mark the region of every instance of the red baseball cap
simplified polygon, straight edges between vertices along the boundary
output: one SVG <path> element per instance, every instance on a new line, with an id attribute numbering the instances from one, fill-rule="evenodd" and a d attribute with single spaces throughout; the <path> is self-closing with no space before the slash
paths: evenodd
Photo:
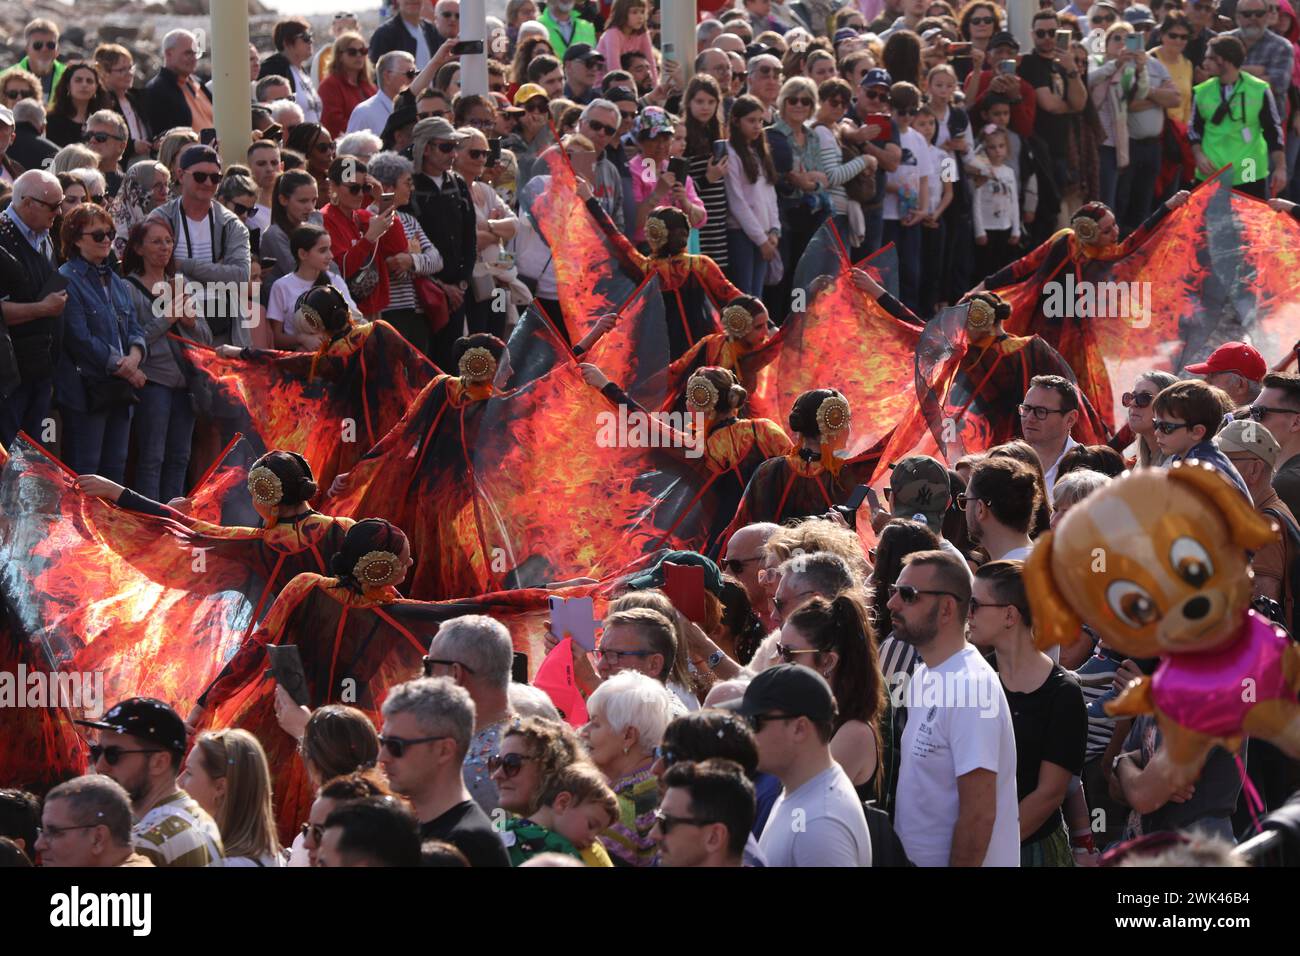
<path id="1" fill-rule="evenodd" d="M 1261 381 L 1267 372 L 1266 362 L 1259 351 L 1246 343 L 1233 342 L 1222 345 L 1215 349 L 1205 362 L 1186 366 L 1185 370 L 1197 375 L 1221 372 L 1234 372 L 1251 381 Z"/>

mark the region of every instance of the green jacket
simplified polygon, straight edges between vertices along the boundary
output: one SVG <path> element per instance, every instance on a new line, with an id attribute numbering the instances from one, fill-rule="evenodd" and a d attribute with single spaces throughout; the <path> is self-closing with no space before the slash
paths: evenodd
<path id="1" fill-rule="evenodd" d="M 1222 104 L 1220 80 L 1214 76 L 1193 88 L 1197 113 L 1203 118 L 1202 150 L 1216 168 L 1232 163 L 1232 182 L 1234 186 L 1267 179 L 1269 172 L 1268 144 L 1257 122 L 1270 86 L 1266 81 L 1245 72 L 1240 72 L 1229 101 L 1229 108 L 1222 122 L 1215 124 L 1210 121 Z M 1248 139 L 1243 136 L 1243 130 L 1248 130 Z M 1206 178 L 1198 170 L 1198 179 Z"/>
<path id="2" fill-rule="evenodd" d="M 574 24 L 574 30 L 571 42 L 566 43 L 558 25 L 548 8 L 537 19 L 547 27 L 550 35 L 550 42 L 557 58 L 563 61 L 564 54 L 571 44 L 580 43 L 589 44 L 594 50 L 597 40 L 594 24 L 578 16 L 576 12 L 570 13 L 570 22 Z M 607 65 L 611 69 L 619 69 L 617 64 Z"/>
<path id="3" fill-rule="evenodd" d="M 581 859 L 581 855 L 570 841 L 559 833 L 552 831 L 524 818 L 512 818 L 506 822 L 502 835 L 512 867 L 518 866 L 535 855 L 545 852 L 559 853 Z"/>
<path id="4" fill-rule="evenodd" d="M 53 93 L 60 79 L 67 68 L 65 63 L 57 59 L 53 63 L 50 93 L 46 105 L 52 104 Z M 14 68 L 26 70 L 32 73 L 29 63 L 29 58 L 26 56 L 16 64 Z"/>

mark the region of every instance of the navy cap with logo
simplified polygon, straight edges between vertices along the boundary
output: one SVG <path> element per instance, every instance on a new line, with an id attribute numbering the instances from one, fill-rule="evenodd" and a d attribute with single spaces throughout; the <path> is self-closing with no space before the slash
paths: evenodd
<path id="1" fill-rule="evenodd" d="M 887 88 L 892 86 L 892 78 L 890 73 L 886 69 L 880 68 L 872 68 L 863 75 L 860 85 L 864 87 L 882 86 Z"/>
<path id="2" fill-rule="evenodd" d="M 836 714 L 836 705 L 833 693 L 827 681 L 816 671 L 796 664 L 780 664 L 760 672 L 748 685 L 740 701 L 730 701 L 720 706 L 732 710 L 747 718 L 776 713 L 786 716 L 802 716 L 814 721 L 833 721 Z"/>
<path id="3" fill-rule="evenodd" d="M 80 720 L 74 721 L 81 725 L 128 735 L 156 744 L 164 749 L 182 756 L 186 750 L 186 729 L 182 718 L 165 702 L 151 698 L 135 697 L 119 702 L 98 721 Z"/>

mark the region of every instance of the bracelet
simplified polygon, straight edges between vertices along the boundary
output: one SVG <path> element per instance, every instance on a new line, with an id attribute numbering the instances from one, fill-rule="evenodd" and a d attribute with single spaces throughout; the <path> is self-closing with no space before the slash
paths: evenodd
<path id="1" fill-rule="evenodd" d="M 1086 849 L 1091 852 L 1096 850 L 1094 839 L 1091 830 L 1082 835 L 1072 834 L 1070 838 L 1070 844 L 1071 848 L 1077 848 Z"/>

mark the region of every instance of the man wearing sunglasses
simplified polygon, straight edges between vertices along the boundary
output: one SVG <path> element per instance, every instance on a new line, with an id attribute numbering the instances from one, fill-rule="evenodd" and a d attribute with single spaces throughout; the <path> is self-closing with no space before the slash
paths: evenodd
<path id="1" fill-rule="evenodd" d="M 622 185 L 622 177 L 619 170 L 606 154 L 607 147 L 616 140 L 621 120 L 621 115 L 617 104 L 607 99 L 595 98 L 584 108 L 579 120 L 579 132 L 591 141 L 596 150 L 595 177 L 591 184 L 593 195 L 615 223 L 620 232 L 624 231 L 624 209 Z"/>
<path id="2" fill-rule="evenodd" d="M 33 849 L 39 853 L 42 867 L 152 867 L 154 863 L 132 846 L 132 815 L 129 795 L 116 781 L 106 775 L 88 774 L 62 783 L 50 790 L 42 807 L 41 824 Z"/>
<path id="3" fill-rule="evenodd" d="M 779 626 L 774 617 L 769 595 L 760 577 L 765 561 L 763 549 L 768 539 L 779 530 L 779 526 L 773 523 L 757 523 L 742 527 L 735 531 L 727 542 L 725 556 L 721 562 L 723 570 L 743 586 L 749 598 L 751 606 L 762 622 L 766 632 Z"/>
<path id="4" fill-rule="evenodd" d="M 1223 165 L 1232 165 L 1232 184 L 1234 189 L 1262 199 L 1281 192 L 1286 184 L 1284 139 L 1277 100 L 1268 82 L 1243 69 L 1246 53 L 1242 39 L 1229 33 L 1211 39 L 1203 66 L 1212 77 L 1194 87 L 1192 120 L 1187 133 L 1197 163 L 1197 180 L 1205 180 Z M 1248 10 L 1265 10 L 1262 0 L 1242 0 Z"/>
<path id="5" fill-rule="evenodd" d="M 123 175 L 119 166 L 129 140 L 127 125 L 124 119 L 113 110 L 105 109 L 92 114 L 87 119 L 83 135 L 83 143 L 99 156 L 98 170 L 104 175 L 106 183 L 106 197 L 111 198 L 116 197 L 123 181 Z"/>
<path id="6" fill-rule="evenodd" d="M 1300 515 L 1300 376 L 1292 373 L 1270 373 L 1263 379 L 1263 390 L 1250 409 L 1252 419 L 1264 425 L 1279 442 L 1280 450 L 1278 460 L 1280 464 L 1272 482 L 1274 488 L 1293 514 Z"/>
<path id="7" fill-rule="evenodd" d="M 376 67 L 376 80 L 378 88 L 375 94 L 359 103 L 352 112 L 347 122 L 346 131 L 350 133 L 363 130 L 380 133 L 394 109 L 395 100 L 399 92 L 407 87 L 410 82 L 407 75 L 416 68 L 416 60 L 406 51 L 394 50 L 381 57 Z"/>
<path id="8" fill-rule="evenodd" d="M 52 99 L 53 92 L 67 66 L 57 58 L 60 36 L 58 25 L 47 19 L 37 19 L 29 22 L 24 29 L 26 55 L 16 64 L 17 68 L 26 70 L 39 78 L 45 98 L 44 104 L 48 105 Z"/>
<path id="9" fill-rule="evenodd" d="M 658 865 L 662 867 L 740 867 L 756 811 L 754 787 L 738 764 L 728 760 L 714 759 L 699 763 L 681 762 L 669 767 L 663 781 L 667 788 L 655 813 L 656 822 L 650 834 L 659 846 Z"/>
<path id="10" fill-rule="evenodd" d="M 569 46 L 564 54 L 562 62 L 565 79 L 562 95 L 580 105 L 585 105 L 595 98 L 598 88 L 598 84 L 605 67 L 604 57 L 590 45 L 583 43 L 576 43 Z"/>
<path id="11" fill-rule="evenodd" d="M 509 866 L 507 853 L 488 816 L 470 794 L 463 775 L 463 766 L 474 731 L 475 707 L 469 692 L 448 677 L 421 678 L 396 685 L 389 691 L 382 708 L 379 761 L 394 791 L 408 798 L 419 824 L 421 840 L 435 839 L 448 842 L 460 849 L 474 867 Z"/>
<path id="12" fill-rule="evenodd" d="M 773 806 L 759 840 L 759 849 L 770 867 L 870 867 L 873 849 L 863 810 L 848 776 L 831 754 L 829 746 L 837 707 L 828 682 L 814 670 L 793 664 L 780 664 L 763 671 L 748 685 L 742 698 L 723 706 L 744 716 L 754 730 L 759 755 L 758 770 L 779 777 L 783 789 Z"/>
<path id="13" fill-rule="evenodd" d="M 1014 732 L 1010 712 L 996 674 L 965 636 L 973 583 L 963 562 L 942 551 L 921 551 L 907 557 L 888 602 L 894 637 L 914 646 L 921 658 L 903 691 L 909 717 L 904 728 L 894 824 L 909 859 L 918 866 L 1017 866 L 1019 862 L 1019 819 Z"/>
<path id="14" fill-rule="evenodd" d="M 186 749 L 186 728 L 180 716 L 166 703 L 152 698 L 130 698 L 115 705 L 99 720 L 79 720 L 75 723 L 100 730 L 99 740 L 90 750 L 95 771 L 116 780 L 128 793 L 135 819 L 131 839 L 137 850 L 159 867 L 221 866 L 224 854 L 220 832 L 214 820 L 195 800 L 177 786 L 177 778 Z"/>
<path id="15" fill-rule="evenodd" d="M 1075 188 L 1077 174 L 1069 168 L 1066 160 L 1076 115 L 1082 112 L 1088 100 L 1087 86 L 1075 65 L 1071 52 L 1058 50 L 1054 36 L 1061 25 L 1051 8 L 1037 11 L 1032 17 L 1033 49 L 1022 58 L 1017 73 L 1035 89 L 1036 105 L 1034 133 L 1042 138 L 1048 149 L 1056 180 L 1062 192 Z M 1041 204 L 1035 217 L 1048 221 L 1058 213 L 1058 209 L 1044 209 Z"/>
<path id="16" fill-rule="evenodd" d="M 1235 11 L 1236 28 L 1221 35 L 1238 37 L 1244 45 L 1246 53 L 1241 70 L 1267 82 L 1280 109 L 1286 108 L 1289 87 L 1292 82 L 1293 63 L 1295 52 L 1291 42 L 1269 29 L 1268 21 L 1271 17 L 1276 23 L 1277 9 L 1276 0 L 1238 0 Z"/>

